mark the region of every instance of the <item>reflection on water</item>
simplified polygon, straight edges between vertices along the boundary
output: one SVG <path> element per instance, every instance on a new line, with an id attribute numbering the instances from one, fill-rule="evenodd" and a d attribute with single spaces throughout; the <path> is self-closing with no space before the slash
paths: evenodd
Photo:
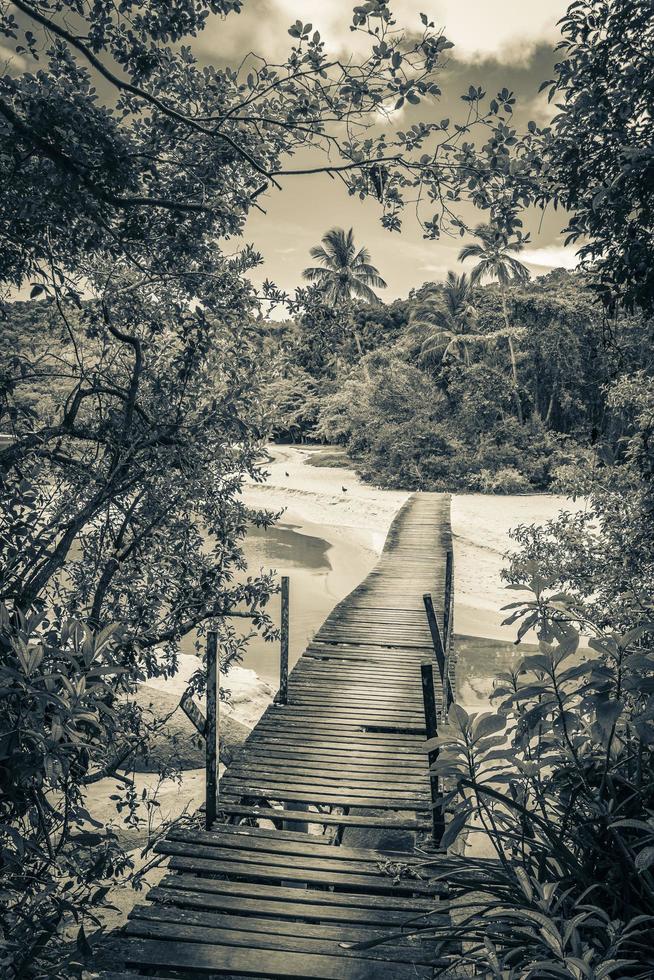
<path id="1" fill-rule="evenodd" d="M 333 607 L 369 573 L 378 558 L 374 552 L 362 546 L 361 541 L 344 535 L 334 536 L 332 528 L 307 523 L 299 530 L 297 526 L 280 524 L 268 529 L 253 528 L 249 533 L 244 548 L 250 574 L 274 569 L 278 576 L 288 575 L 290 579 L 290 615 L 289 664 L 293 666 Z M 268 643 L 256 636 L 250 642 L 242 664 L 253 669 L 277 689 L 279 675 L 279 646 L 277 642 Z M 279 625 L 280 601 L 276 595 L 268 608 L 275 624 Z"/>
<path id="2" fill-rule="evenodd" d="M 528 643 L 515 644 L 488 638 L 455 635 L 454 644 L 456 655 L 456 700 L 469 711 L 487 711 L 491 709 L 490 698 L 496 678 L 501 674 L 515 669 L 519 662 L 526 656 L 537 651 L 537 645 Z"/>
<path id="3" fill-rule="evenodd" d="M 269 529 L 254 527 L 249 530 L 245 547 L 246 556 L 249 565 L 255 567 L 271 565 L 278 569 L 283 567 L 287 570 L 300 568 L 309 571 L 329 571 L 332 567 L 328 557 L 329 543 L 323 539 L 299 532 L 294 525 L 279 524 Z"/>
<path id="4" fill-rule="evenodd" d="M 340 538 L 329 541 L 318 533 L 330 534 L 330 529 L 319 525 L 303 525 L 302 531 L 295 525 L 279 524 L 267 529 L 253 527 L 249 531 L 244 548 L 249 574 L 274 569 L 278 576 L 290 575 L 290 627 L 289 654 L 290 666 L 294 664 L 338 601 L 350 592 L 371 571 L 377 556 L 362 547 L 360 542 Z M 494 682 L 499 674 L 514 669 L 523 657 L 537 650 L 534 644 L 522 643 L 518 646 L 510 642 L 482 637 L 455 635 L 457 701 L 471 711 L 488 711 Z M 279 646 L 277 642 L 268 643 L 256 636 L 249 643 L 242 665 L 253 669 L 276 688 L 278 683 L 279 661 Z M 279 626 L 279 596 L 274 596 L 268 609 L 275 623 Z M 193 637 L 187 637 L 184 644 L 185 652 L 193 652 Z M 456 603 L 454 620 L 456 628 L 457 612 Z M 309 528 L 317 533 L 307 533 Z"/>

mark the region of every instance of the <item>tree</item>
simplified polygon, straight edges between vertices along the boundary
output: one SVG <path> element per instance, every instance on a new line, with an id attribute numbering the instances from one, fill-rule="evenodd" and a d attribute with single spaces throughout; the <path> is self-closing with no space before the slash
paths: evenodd
<path id="1" fill-rule="evenodd" d="M 70 976 L 50 940 L 71 913 L 80 921 L 106 893 L 104 877 L 121 871 L 105 827 L 100 827 L 82 856 L 79 834 L 90 832 L 84 799 L 86 784 L 108 774 L 120 782 L 117 805 L 136 810 L 133 785 L 119 770 L 137 746 L 147 748 L 148 734 L 128 696 L 149 675 L 175 672 L 181 637 L 213 627 L 219 631 L 224 662 L 238 656 L 244 643 L 234 623 L 269 631 L 266 603 L 275 586 L 268 574 L 247 575 L 241 544 L 249 522 L 270 523 L 271 515 L 250 514 L 239 495 L 244 479 L 263 479 L 261 444 L 270 428 L 258 394 L 260 360 L 248 327 L 274 290 L 268 283 L 259 297 L 244 274 L 261 260 L 252 247 L 225 256 L 220 243 L 241 233 L 248 213 L 285 178 L 315 171 L 340 173 L 346 186 L 369 186 L 369 167 L 384 165 L 387 175 L 381 208 L 387 227 L 399 226 L 404 137 L 386 146 L 365 136 L 379 105 L 401 96 L 416 101 L 438 94 L 431 77 L 447 42 L 428 27 L 408 39 L 396 29 L 385 2 L 355 12 L 352 26 L 370 41 L 370 57 L 344 64 L 328 56 L 319 33 L 300 21 L 290 27 L 291 51 L 281 65 L 252 56 L 238 68 L 198 65 L 191 43 L 211 15 L 234 16 L 240 0 L 188 0 L 168 6 L 149 0 L 107 6 L 102 0 L 17 0 L 0 11 L 0 35 L 17 49 L 23 68 L 0 79 L 0 233 L 0 296 L 31 286 L 30 316 L 40 327 L 2 362 L 0 423 L 12 440 L 0 450 L 2 590 L 0 613 L 0 730 L 11 737 L 0 739 L 3 970 L 18 975 Z M 314 166 L 292 167 L 291 156 L 315 151 Z"/>
<path id="2" fill-rule="evenodd" d="M 318 285 L 328 302 L 336 304 L 347 304 L 353 299 L 361 299 L 371 303 L 380 302 L 372 288 L 386 288 L 386 283 L 381 277 L 378 270 L 370 262 L 370 253 L 364 246 L 356 252 L 352 227 L 346 233 L 343 229 L 333 228 L 322 237 L 322 246 L 315 246 L 310 249 L 311 256 L 322 263 L 322 267 L 307 267 L 303 272 L 303 278 Z"/>
<path id="3" fill-rule="evenodd" d="M 381 278 L 378 270 L 370 262 L 370 254 L 365 247 L 356 252 L 352 227 L 347 233 L 343 229 L 333 228 L 322 237 L 322 246 L 315 246 L 310 249 L 311 256 L 322 263 L 322 267 L 308 267 L 303 270 L 303 279 L 316 284 L 323 294 L 325 301 L 339 307 L 347 307 L 354 298 L 375 304 L 380 301 L 371 287 L 386 288 L 387 283 Z M 354 338 L 360 357 L 363 352 L 358 332 L 354 330 Z"/>
<path id="4" fill-rule="evenodd" d="M 464 245 L 459 254 L 459 260 L 464 261 L 469 258 L 475 258 L 479 260 L 471 274 L 471 286 L 480 283 L 486 278 L 496 278 L 499 284 L 502 302 L 502 307 L 511 364 L 516 412 L 519 422 L 523 423 L 523 415 L 519 392 L 516 359 L 508 313 L 507 298 L 507 289 L 511 282 L 523 282 L 529 278 L 528 269 L 510 253 L 519 252 L 523 246 L 523 239 L 519 236 L 512 243 L 503 231 L 490 225 L 479 224 L 475 230 L 475 235 L 481 242 Z"/>
<path id="5" fill-rule="evenodd" d="M 654 310 L 654 151 L 650 132 L 654 115 L 654 65 L 651 55 L 653 36 L 651 3 L 647 0 L 585 0 L 571 5 L 559 24 L 563 38 L 557 49 L 562 53 L 553 80 L 542 83 L 558 110 L 551 126 L 538 139 L 545 166 L 541 198 L 557 200 L 570 214 L 566 243 L 580 243 L 579 252 L 604 302 L 612 310 L 621 304 L 632 310 L 636 305 L 647 312 Z"/>
<path id="6" fill-rule="evenodd" d="M 470 329 L 477 323 L 477 314 L 470 300 L 471 287 L 466 272 L 459 276 L 450 271 L 442 288 L 428 296 L 413 311 L 410 322 L 410 328 L 423 338 L 420 350 L 420 360 L 427 363 L 433 359 L 434 355 L 440 355 L 441 360 L 451 357 L 463 361 L 466 366 L 470 365 L 469 344 L 488 339 L 486 334 L 471 334 Z"/>

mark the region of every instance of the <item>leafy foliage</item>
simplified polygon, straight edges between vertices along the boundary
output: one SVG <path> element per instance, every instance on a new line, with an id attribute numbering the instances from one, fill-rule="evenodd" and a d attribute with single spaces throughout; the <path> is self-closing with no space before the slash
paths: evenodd
<path id="1" fill-rule="evenodd" d="M 623 458 L 631 409 L 612 407 L 614 378 L 638 369 L 651 379 L 654 364 L 649 347 L 653 322 L 638 314 L 623 314 L 609 320 L 583 275 L 560 271 L 513 286 L 504 294 L 496 282 L 470 290 L 468 280 L 452 275 L 445 284 L 426 284 L 403 301 L 338 311 L 314 302 L 298 322 L 296 340 L 279 351 L 281 376 L 291 384 L 296 363 L 307 368 L 318 383 L 307 403 L 301 437 L 341 442 L 364 477 L 383 486 L 449 490 L 455 487 L 486 492 L 525 492 L 557 485 L 581 469 L 608 465 Z M 516 368 L 521 417 L 517 412 L 512 359 Z M 352 340 L 352 329 L 361 333 L 361 353 Z M 507 355 L 507 338 L 513 344 L 513 359 Z M 365 328 L 351 325 L 364 317 Z"/>
<path id="2" fill-rule="evenodd" d="M 553 81 L 542 83 L 558 110 L 545 151 L 548 167 L 547 186 L 559 185 L 561 202 L 572 214 L 566 230 L 568 242 L 580 243 L 579 255 L 591 264 L 601 296 L 613 310 L 620 304 L 652 311 L 654 300 L 654 207 L 654 155 L 651 138 L 651 121 L 654 114 L 654 71 L 650 54 L 654 35 L 651 6 L 647 0 L 588 0 L 571 4 L 560 23 L 563 39 L 558 48 L 561 54 Z"/>

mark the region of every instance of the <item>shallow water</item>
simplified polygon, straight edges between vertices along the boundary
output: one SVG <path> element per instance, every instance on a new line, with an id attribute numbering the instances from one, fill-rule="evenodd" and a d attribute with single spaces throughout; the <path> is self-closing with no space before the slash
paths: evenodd
<path id="1" fill-rule="evenodd" d="M 249 534 L 246 549 L 250 570 L 275 568 L 279 575 L 289 574 L 291 584 L 289 661 L 292 667 L 333 607 L 361 581 L 376 562 L 377 556 L 357 541 L 333 536 L 333 529 L 323 525 L 279 525 L 268 530 L 254 529 Z M 512 642 L 483 637 L 455 635 L 457 700 L 469 710 L 488 710 L 493 683 L 498 675 L 514 668 L 532 645 L 522 644 L 517 648 Z M 276 688 L 278 683 L 279 657 L 278 642 L 268 643 L 257 637 L 251 641 L 242 665 L 251 668 Z M 271 611 L 278 626 L 279 620 L 279 599 L 275 597 Z M 466 608 L 465 623 L 469 623 L 469 612 Z M 455 604 L 455 627 L 457 620 L 457 609 Z"/>
<path id="2" fill-rule="evenodd" d="M 333 607 L 366 576 L 377 560 L 375 552 L 357 537 L 346 533 L 334 534 L 334 528 L 306 523 L 301 526 L 281 524 L 269 529 L 253 528 L 249 533 L 244 548 L 250 573 L 274 568 L 279 576 L 288 575 L 290 580 L 290 611 L 289 664 L 293 666 Z M 268 643 L 257 637 L 250 641 L 242 666 L 251 668 L 277 688 L 279 673 L 279 642 Z M 277 595 L 272 601 L 270 611 L 275 624 L 279 625 L 280 601 Z"/>

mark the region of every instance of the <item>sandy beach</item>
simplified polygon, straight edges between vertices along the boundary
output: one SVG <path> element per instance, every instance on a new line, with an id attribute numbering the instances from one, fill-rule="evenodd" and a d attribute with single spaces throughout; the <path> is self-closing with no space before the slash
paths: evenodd
<path id="1" fill-rule="evenodd" d="M 348 568 L 351 573 L 344 580 L 336 602 L 367 574 L 382 549 L 388 528 L 397 511 L 409 496 L 408 492 L 384 490 L 362 482 L 350 468 L 309 466 L 311 456 L 329 451 L 321 447 L 275 446 L 269 449 L 272 459 L 267 468 L 269 476 L 265 484 L 247 486 L 244 496 L 249 506 L 275 510 L 285 508 L 281 523 L 319 535 L 329 543 L 336 559 L 345 545 L 350 553 Z M 455 562 L 455 629 L 458 634 L 510 641 L 515 638 L 515 628 L 502 626 L 505 615 L 499 610 L 515 597 L 505 587 L 500 577 L 505 553 L 513 547 L 508 531 L 520 524 L 542 524 L 562 510 L 580 506 L 560 496 L 543 494 L 496 496 L 477 494 L 453 494 L 451 514 Z"/>

